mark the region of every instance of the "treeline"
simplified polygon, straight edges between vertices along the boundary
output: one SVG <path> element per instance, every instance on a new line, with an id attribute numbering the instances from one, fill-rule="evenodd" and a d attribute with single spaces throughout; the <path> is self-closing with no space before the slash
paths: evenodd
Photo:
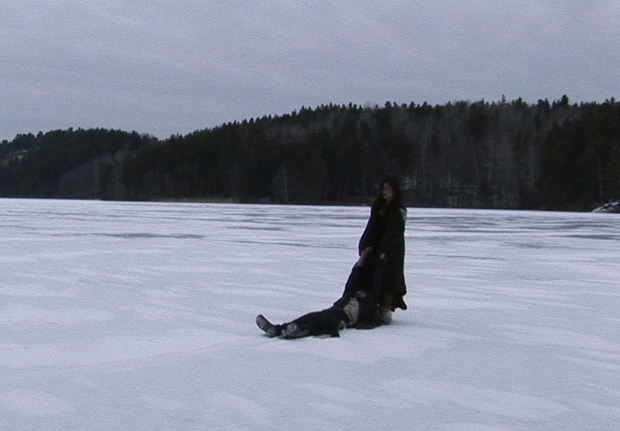
<path id="1" fill-rule="evenodd" d="M 376 183 L 386 172 L 401 176 L 407 204 L 414 206 L 586 210 L 620 195 L 620 104 L 613 99 L 600 103 L 571 104 L 565 96 L 556 101 L 541 100 L 533 105 L 520 100 L 492 102 L 456 102 L 443 105 L 387 103 L 383 106 L 329 105 L 301 109 L 286 115 L 245 120 L 162 140 L 145 135 L 100 129 L 56 131 L 35 135 L 22 135 L 0 145 L 0 192 L 1 196 L 26 197 L 91 198 L 125 200 L 228 200 L 240 202 L 331 204 L 365 203 L 377 193 Z"/>
<path id="2" fill-rule="evenodd" d="M 77 130 L 70 129 L 65 131 L 59 130 L 44 133 L 19 135 L 11 142 L 4 141 L 0 146 L 0 196 L 7 197 L 38 198 L 76 198 L 125 199 L 123 175 L 123 164 L 126 158 L 133 154 L 138 154 L 141 149 L 147 146 L 156 144 L 157 140 L 151 137 L 127 132 L 103 129 Z"/>

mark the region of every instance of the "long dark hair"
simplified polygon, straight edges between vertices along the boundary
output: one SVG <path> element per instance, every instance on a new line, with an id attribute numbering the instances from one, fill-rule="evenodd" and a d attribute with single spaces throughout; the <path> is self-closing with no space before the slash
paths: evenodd
<path id="1" fill-rule="evenodd" d="M 395 208 L 399 208 L 403 207 L 403 202 L 401 189 L 400 184 L 400 180 L 397 176 L 393 175 L 386 175 L 379 184 L 379 189 L 378 196 L 375 200 L 374 204 L 379 208 L 386 209 L 387 203 L 382 194 L 383 185 L 387 183 L 394 192 L 394 195 L 391 201 L 389 206 Z"/>

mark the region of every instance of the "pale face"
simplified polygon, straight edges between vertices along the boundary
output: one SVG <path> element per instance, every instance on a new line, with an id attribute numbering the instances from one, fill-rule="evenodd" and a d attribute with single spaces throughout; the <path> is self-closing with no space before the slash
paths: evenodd
<path id="1" fill-rule="evenodd" d="M 394 191 L 387 182 L 382 185 L 382 195 L 385 200 L 386 200 L 387 204 L 389 204 L 394 196 Z"/>

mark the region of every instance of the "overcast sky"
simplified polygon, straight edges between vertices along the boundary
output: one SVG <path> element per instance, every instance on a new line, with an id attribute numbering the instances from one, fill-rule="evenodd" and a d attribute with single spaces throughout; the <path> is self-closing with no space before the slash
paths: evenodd
<path id="1" fill-rule="evenodd" d="M 510 100 L 521 97 L 530 104 L 540 99 L 558 100 L 565 93 L 572 102 L 620 99 L 620 1 L 616 0 L 381 0 L 270 0 L 266 1 L 152 0 L 148 1 L 126 0 L 0 0 L 0 139 L 12 140 L 17 133 L 34 133 L 56 129 L 100 127 L 145 133 L 163 138 L 225 123 L 330 103 L 345 104 L 423 103 L 441 104 L 456 100 Z"/>

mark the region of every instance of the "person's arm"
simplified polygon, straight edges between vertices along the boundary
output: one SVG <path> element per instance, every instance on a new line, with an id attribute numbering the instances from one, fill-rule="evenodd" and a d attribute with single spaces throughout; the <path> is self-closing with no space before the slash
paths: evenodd
<path id="1" fill-rule="evenodd" d="M 377 219 L 376 208 L 373 206 L 371 209 L 371 213 L 364 231 L 360 239 L 358 246 L 358 251 L 360 256 L 366 252 L 370 249 L 369 253 L 370 252 L 375 249 L 376 249 L 378 232 Z"/>

